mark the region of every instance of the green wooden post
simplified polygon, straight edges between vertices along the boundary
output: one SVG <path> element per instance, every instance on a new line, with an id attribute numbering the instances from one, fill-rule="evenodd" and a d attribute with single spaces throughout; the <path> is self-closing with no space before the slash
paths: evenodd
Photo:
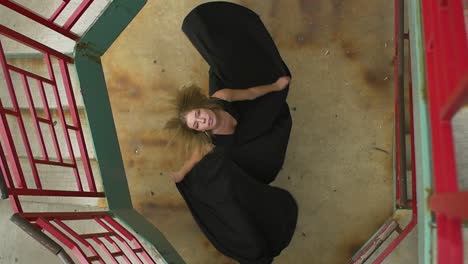
<path id="1" fill-rule="evenodd" d="M 109 209 L 112 215 L 119 219 L 129 228 L 134 230 L 140 237 L 153 246 L 156 251 L 163 257 L 166 263 L 175 264 L 181 264 L 185 263 L 161 232 L 144 217 L 133 209 L 125 171 L 119 145 L 107 89 L 100 58 L 146 3 L 146 0 L 114 0 L 101 15 L 84 35 L 75 47 L 75 67 L 80 85 L 87 116 L 100 169 Z"/>
<path id="2" fill-rule="evenodd" d="M 82 37 L 77 44 L 76 51 L 82 50 L 82 49 L 89 53 L 100 56 L 108 49 L 120 34 L 143 7 L 146 4 L 147 0 L 113 0 L 112 2 L 99 17 L 90 28 Z"/>
<path id="3" fill-rule="evenodd" d="M 117 136 L 107 89 L 101 64 L 96 61 L 83 54 L 82 50 L 75 53 L 75 65 L 90 128 L 93 140 L 97 158 L 101 173 L 104 188 L 108 204 L 110 210 L 120 208 L 132 208 L 131 199 Z"/>
<path id="4" fill-rule="evenodd" d="M 418 228 L 418 254 L 419 264 L 431 264 L 433 259 L 432 248 L 432 244 L 435 238 L 434 235 L 432 215 L 427 202 L 431 194 L 432 186 L 431 151 L 430 138 L 430 130 L 427 99 L 424 45 L 421 5 L 420 0 L 410 0 L 408 14 L 409 18 L 410 42 L 412 81 L 413 105 L 415 144 L 415 156 L 417 179 Z"/>

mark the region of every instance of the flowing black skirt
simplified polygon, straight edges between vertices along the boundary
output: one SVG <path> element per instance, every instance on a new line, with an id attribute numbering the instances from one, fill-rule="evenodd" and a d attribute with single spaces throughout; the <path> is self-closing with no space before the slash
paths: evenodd
<path id="1" fill-rule="evenodd" d="M 274 180 L 283 164 L 288 143 L 292 122 L 286 99 L 289 87 L 284 90 L 271 93 L 251 101 L 233 102 L 232 106 L 238 114 L 238 124 L 230 145 L 218 145 L 195 166 L 177 186 L 201 229 L 216 248 L 224 254 L 242 263 L 269 263 L 289 244 L 295 229 L 297 218 L 297 206 L 293 197 L 285 190 L 267 185 Z M 222 88 L 242 89 L 274 82 L 280 77 L 290 74 L 273 41 L 257 14 L 246 8 L 232 3 L 222 2 L 213 2 L 199 5 L 187 15 L 182 26 L 183 31 L 210 66 L 210 95 Z"/>

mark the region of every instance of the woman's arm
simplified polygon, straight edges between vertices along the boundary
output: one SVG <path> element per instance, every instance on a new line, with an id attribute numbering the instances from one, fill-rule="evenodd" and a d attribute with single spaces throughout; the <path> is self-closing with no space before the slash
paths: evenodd
<path id="1" fill-rule="evenodd" d="M 171 172 L 170 177 L 177 183 L 183 180 L 185 176 L 195 165 L 197 163 L 202 159 L 207 152 L 203 152 L 203 150 L 201 149 L 195 149 L 190 158 L 185 162 L 180 170 L 176 172 Z"/>
<path id="2" fill-rule="evenodd" d="M 275 83 L 253 87 L 245 89 L 223 89 L 219 90 L 212 95 L 213 97 L 221 99 L 228 101 L 234 101 L 253 100 L 268 93 L 285 89 L 290 82 L 291 78 L 287 76 L 283 76 L 278 79 Z"/>

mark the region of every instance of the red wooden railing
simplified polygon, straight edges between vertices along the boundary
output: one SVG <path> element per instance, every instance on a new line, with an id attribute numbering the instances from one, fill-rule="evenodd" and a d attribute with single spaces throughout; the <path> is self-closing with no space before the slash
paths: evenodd
<path id="1" fill-rule="evenodd" d="M 15 212 L 23 212 L 18 197 L 22 195 L 53 196 L 100 197 L 104 197 L 104 193 L 97 191 L 80 120 L 72 87 L 67 63 L 72 63 L 73 59 L 41 44 L 27 37 L 0 25 L 0 34 L 34 49 L 43 54 L 45 63 L 49 73 L 49 78 L 45 78 L 8 64 L 4 49 L 0 40 L 0 60 L 9 93 L 9 99 L 12 103 L 13 109 L 4 108 L 2 101 L 6 98 L 0 98 L 0 130 L 2 141 L 2 151 L 0 155 L 0 164 Z M 72 191 L 68 190 L 45 190 L 42 186 L 41 176 L 36 168 L 38 164 L 71 168 L 75 174 L 76 189 Z M 29 106 L 29 111 L 33 120 L 36 134 L 36 138 L 39 143 L 43 158 L 34 157 L 24 123 L 22 114 L 16 94 L 16 88 L 11 77 L 11 71 L 20 74 Z M 21 166 L 13 136 L 7 119 L 7 115 L 14 117 L 17 122 L 26 151 L 36 188 L 28 186 Z M 56 102 L 60 119 L 60 124 L 63 130 L 70 161 L 65 161 L 59 147 L 56 130 L 50 112 L 49 105 L 43 83 L 51 85 Z M 38 117 L 34 101 L 29 84 L 30 81 L 37 81 L 46 115 L 45 118 Z M 75 132 L 86 177 L 88 189 L 84 189 L 69 131 Z M 44 140 L 44 136 L 39 123 L 48 125 L 58 161 L 50 159 Z M 58 81 L 62 81 L 66 90 L 67 101 L 73 124 L 68 124 L 65 118 L 65 114 L 58 90 Z M 62 80 L 57 80 L 52 66 L 51 57 L 58 59 Z M 4 148 L 6 155 L 2 152 Z"/>
<path id="2" fill-rule="evenodd" d="M 407 40 L 409 47 L 410 36 L 404 32 L 404 0 L 395 0 L 394 4 L 395 8 L 394 25 L 395 61 L 394 67 L 395 79 L 395 166 L 395 173 L 396 179 L 395 183 L 396 205 L 399 208 L 412 208 L 412 213 L 411 220 L 403 229 L 391 218 L 374 236 L 361 251 L 350 260 L 348 264 L 366 263 L 367 259 L 371 257 L 375 250 L 390 236 L 389 233 L 397 232 L 398 234 L 374 259 L 373 264 L 381 264 L 409 234 L 414 229 L 417 224 L 418 209 L 417 204 L 416 175 L 414 140 L 413 111 L 411 84 L 410 58 L 408 59 L 409 73 L 408 80 L 404 79 L 405 62 L 404 55 L 405 40 Z M 408 84 L 410 101 L 409 109 L 410 113 L 411 159 L 412 198 L 410 201 L 407 196 L 407 184 L 406 180 L 407 174 L 406 154 L 405 101 L 405 80 Z"/>
<path id="3" fill-rule="evenodd" d="M 128 263 L 156 263 L 133 235 L 110 216 L 109 212 L 24 212 L 20 196 L 105 197 L 104 193 L 98 191 L 90 161 L 69 72 L 69 64 L 75 62 L 72 58 L 27 37 L 0 24 L 0 36 L 33 49 L 43 56 L 43 62 L 48 72 L 48 78 L 9 64 L 4 47 L 0 38 L 0 63 L 8 92 L 8 98 L 0 98 L 0 167 L 5 189 L 15 214 L 11 219 L 60 258 L 65 263 L 74 263 L 62 247 L 45 234 L 49 234 L 74 253 L 80 263 L 119 263 L 120 259 Z M 62 26 L 54 22 L 71 1 L 64 0 L 55 10 L 50 18 L 45 18 L 11 0 L 0 0 L 1 4 L 57 32 L 74 40 L 80 38 L 70 30 L 91 4 L 93 0 L 84 0 Z M 44 166 L 69 168 L 73 170 L 75 185 L 72 190 L 59 188 L 46 190 L 43 186 L 43 178 L 38 169 L 38 165 Z M 17 91 L 24 90 L 29 114 L 32 118 L 33 128 L 40 151 L 39 157 L 33 153 L 31 141 L 33 139 L 26 130 L 24 114 L 18 102 Z M 51 111 L 48 93 L 53 95 L 59 118 L 59 125 L 62 129 L 66 147 L 61 149 Z M 69 223 L 86 220 L 88 225 L 99 225 L 105 232 L 81 234 Z M 24 146 L 31 173 L 25 173 L 17 151 Z M 66 114 L 59 90 L 59 83 L 62 81 L 71 122 L 67 121 Z M 20 142 L 16 142 L 7 117 L 13 118 L 19 128 Z M 47 126 L 53 146 L 48 146 L 41 125 Z M 81 159 L 78 159 L 72 144 L 73 140 L 71 133 L 75 133 Z M 61 74 L 54 73 L 53 60 L 57 60 Z M 13 72 L 20 76 L 21 84 L 15 83 L 11 76 Z M 42 104 L 45 117 L 38 115 L 38 102 Z M 84 176 L 80 175 L 79 166 L 84 168 Z M 4 105 L 5 100 L 11 102 L 11 108 Z M 38 85 L 34 89 L 30 84 L 34 82 Z M 32 178 L 34 187 L 27 181 Z M 36 99 L 32 94 L 39 94 Z"/>
<path id="4" fill-rule="evenodd" d="M 72 32 L 71 29 L 86 11 L 94 0 L 83 0 L 80 4 L 66 21 L 63 25 L 56 24 L 56 19 L 62 14 L 63 10 L 67 7 L 71 0 L 63 0 L 50 17 L 48 18 L 42 16 L 22 5 L 11 0 L 0 0 L 0 4 L 1 4 L 17 12 L 21 15 L 28 17 L 36 22 L 45 26 L 71 39 L 76 40 L 80 37 Z"/>
<path id="5" fill-rule="evenodd" d="M 434 193 L 430 200 L 430 208 L 435 212 L 437 231 L 437 253 L 438 263 L 450 264 L 454 263 L 459 264 L 463 263 L 462 217 L 466 216 L 468 211 L 468 200 L 465 193 L 459 191 L 451 120 L 461 107 L 468 103 L 468 47 L 463 5 L 462 0 L 423 0 L 422 4 L 425 48 L 428 100 L 430 116 Z"/>
<path id="6" fill-rule="evenodd" d="M 89 263 L 98 262 L 103 264 L 111 262 L 117 264 L 122 260 L 129 264 L 137 263 L 141 264 L 150 263 L 155 263 L 151 257 L 135 237 L 116 221 L 110 217 L 108 212 L 75 212 L 71 213 L 22 213 L 14 216 L 14 222 L 22 222 L 18 220 L 24 220 L 34 224 L 34 226 L 50 234 L 72 251 L 80 263 Z M 91 233 L 81 233 L 72 223 L 78 221 L 84 222 L 88 226 L 94 225 L 103 232 Z"/>

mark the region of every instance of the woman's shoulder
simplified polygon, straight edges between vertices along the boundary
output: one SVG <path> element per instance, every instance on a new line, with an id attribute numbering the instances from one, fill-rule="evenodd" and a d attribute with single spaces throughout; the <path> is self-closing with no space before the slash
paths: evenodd
<path id="1" fill-rule="evenodd" d="M 232 146 L 234 142 L 234 135 L 213 135 L 212 139 L 213 143 L 216 147 L 214 150 L 214 151 L 221 152 L 225 151 L 228 147 Z"/>
<path id="2" fill-rule="evenodd" d="M 232 116 L 237 120 L 238 118 L 238 114 L 236 109 L 233 103 L 229 101 L 220 98 L 214 97 L 210 97 L 210 99 L 211 99 L 218 103 L 222 108 L 222 110 L 226 111 L 228 113 Z"/>

